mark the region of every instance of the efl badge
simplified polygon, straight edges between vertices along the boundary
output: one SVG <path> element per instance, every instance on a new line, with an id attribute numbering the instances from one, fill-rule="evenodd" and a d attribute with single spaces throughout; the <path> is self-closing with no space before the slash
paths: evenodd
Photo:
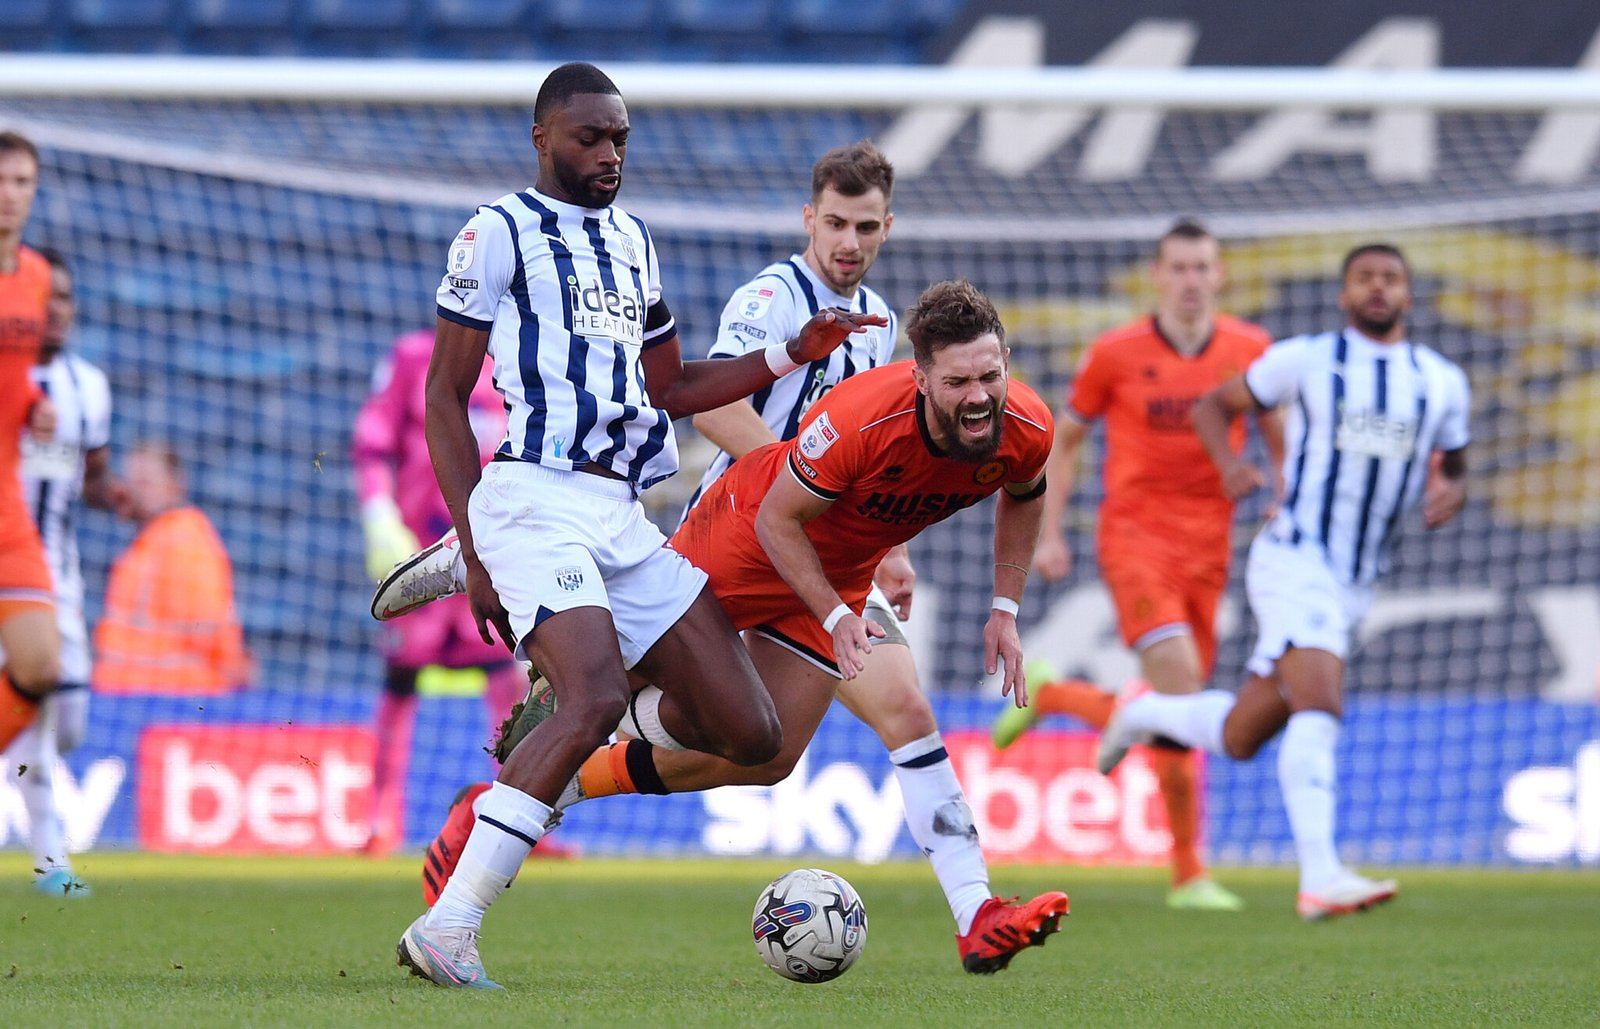
<path id="1" fill-rule="evenodd" d="M 459 273 L 470 267 L 473 262 L 476 237 L 476 229 L 464 229 L 459 235 L 451 247 L 449 265 L 450 272 Z"/>
<path id="2" fill-rule="evenodd" d="M 581 567 L 574 566 L 556 570 L 555 577 L 557 584 L 564 590 L 570 592 L 577 592 L 583 586 L 583 572 Z"/>
<path id="3" fill-rule="evenodd" d="M 773 290 L 765 288 L 758 287 L 747 290 L 740 298 L 740 314 L 747 319 L 757 319 L 763 316 L 769 308 L 775 294 Z"/>
<path id="4" fill-rule="evenodd" d="M 988 485 L 996 481 L 1006 474 L 1007 468 L 1006 462 L 1002 460 L 993 460 L 979 467 L 974 476 L 974 481 L 980 485 Z"/>
<path id="5" fill-rule="evenodd" d="M 812 460 L 820 458 L 839 438 L 839 433 L 831 424 L 828 413 L 824 411 L 801 436 L 799 450 L 804 456 Z"/>

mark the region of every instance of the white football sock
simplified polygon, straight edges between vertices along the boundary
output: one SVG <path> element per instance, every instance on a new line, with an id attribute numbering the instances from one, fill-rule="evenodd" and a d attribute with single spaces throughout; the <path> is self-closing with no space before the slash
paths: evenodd
<path id="1" fill-rule="evenodd" d="M 662 725 L 659 708 L 664 695 L 660 689 L 652 685 L 646 687 L 633 696 L 627 711 L 616 729 L 619 733 L 642 739 L 659 748 L 674 751 L 685 751 L 689 749 L 674 738 Z"/>
<path id="2" fill-rule="evenodd" d="M 1223 690 L 1207 690 L 1200 693 L 1176 696 L 1151 693 L 1129 702 L 1119 716 L 1123 724 L 1143 735 L 1161 735 L 1188 746 L 1225 756 L 1223 745 L 1223 725 L 1235 702 L 1235 695 Z"/>
<path id="3" fill-rule="evenodd" d="M 425 926 L 432 929 L 447 928 L 479 929 L 486 910 L 513 881 L 531 849 L 542 836 L 552 809 L 538 800 L 503 783 L 495 782 L 476 805 L 479 814 L 453 875 L 428 914 Z"/>
<path id="4" fill-rule="evenodd" d="M 22 797 L 29 820 L 29 839 L 35 868 L 47 873 L 59 869 L 70 870 L 62 823 L 55 801 L 54 776 L 57 754 L 54 744 L 55 724 L 54 696 L 46 701 L 36 722 L 21 734 L 6 755 L 8 772 Z"/>
<path id="5" fill-rule="evenodd" d="M 1312 890 L 1334 878 L 1341 869 L 1334 842 L 1336 784 L 1335 753 L 1340 733 L 1340 722 L 1331 714 L 1317 709 L 1292 713 L 1283 735 L 1278 765 L 1280 787 L 1299 856 L 1301 890 Z"/>
<path id="6" fill-rule="evenodd" d="M 902 795 L 907 823 L 915 842 L 928 858 L 955 917 L 959 934 L 966 935 L 978 910 L 991 896 L 988 874 L 970 809 L 938 732 L 893 750 L 889 754 Z"/>

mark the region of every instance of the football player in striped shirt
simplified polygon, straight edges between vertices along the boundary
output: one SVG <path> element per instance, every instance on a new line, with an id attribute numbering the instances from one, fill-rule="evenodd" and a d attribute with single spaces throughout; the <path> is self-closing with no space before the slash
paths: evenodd
<path id="1" fill-rule="evenodd" d="M 72 751 L 83 740 L 87 726 L 92 662 L 84 610 L 85 594 L 76 530 L 78 503 L 109 511 L 117 510 L 127 493 L 110 469 L 111 393 L 106 375 L 97 367 L 66 348 L 75 315 L 75 280 L 64 256 L 52 250 L 39 251 L 51 267 L 51 290 L 40 356 L 31 376 L 55 407 L 57 418 L 54 436 L 46 442 L 29 435 L 22 439 L 22 476 L 25 499 L 39 531 L 54 584 L 57 618 L 62 641 L 60 685 L 45 701 L 39 718 L 15 740 L 5 755 L 6 768 L 21 795 L 28 814 L 37 890 L 52 895 L 83 899 L 90 890 L 73 874 L 53 777 L 59 757 Z"/>
<path id="2" fill-rule="evenodd" d="M 477 801 L 478 816 L 453 875 L 434 905 L 406 930 L 397 948 L 401 963 L 441 986 L 495 989 L 479 958 L 476 937 L 486 909 L 508 886 L 553 814 L 552 806 L 589 754 L 608 739 L 631 700 L 630 671 L 658 684 L 671 698 L 673 736 L 744 766 L 766 763 L 781 750 L 783 737 L 775 706 L 702 572 L 669 548 L 638 502 L 639 492 L 676 471 L 678 457 L 670 420 L 728 404 L 833 351 L 853 332 L 884 322 L 880 315 L 823 311 L 788 339 L 736 360 L 683 362 L 674 320 L 662 296 L 659 257 L 645 222 L 616 206 L 631 125 L 617 86 L 594 66 L 575 62 L 553 70 L 538 90 L 532 134 L 539 170 L 535 185 L 481 207 L 452 242 L 438 296 L 437 337 L 427 377 L 426 430 L 432 463 L 456 530 L 418 559 L 451 577 L 459 560 L 480 633 L 488 641 L 491 627 L 519 658 L 532 659 L 556 688 L 560 708 L 508 756 L 495 785 Z M 509 416 L 506 436 L 486 469 L 479 461 L 467 405 L 487 352 Z"/>
<path id="3" fill-rule="evenodd" d="M 1343 261 L 1340 305 L 1348 324 L 1340 331 L 1282 340 L 1236 378 L 1204 396 L 1194 409 L 1193 423 L 1232 498 L 1242 497 L 1264 484 L 1263 475 L 1228 446 L 1228 424 L 1238 413 L 1281 406 L 1287 411 L 1284 501 L 1251 546 L 1246 569 L 1247 595 L 1260 632 L 1248 665 L 1250 676 L 1237 696 L 1217 689 L 1182 697 L 1148 694 L 1121 705 L 1102 736 L 1099 769 L 1109 772 L 1133 744 L 1155 733 L 1243 761 L 1281 731 L 1278 777 L 1301 868 L 1296 910 L 1306 921 L 1335 917 L 1388 901 L 1398 892 L 1394 880 L 1371 881 L 1341 864 L 1334 842 L 1336 767 L 1345 662 L 1354 633 L 1369 608 L 1405 511 L 1420 503 L 1424 527 L 1434 529 L 1450 521 L 1464 505 L 1470 390 L 1461 368 L 1407 336 L 1406 317 L 1412 302 L 1410 269 L 1400 250 L 1376 242 L 1354 248 Z"/>

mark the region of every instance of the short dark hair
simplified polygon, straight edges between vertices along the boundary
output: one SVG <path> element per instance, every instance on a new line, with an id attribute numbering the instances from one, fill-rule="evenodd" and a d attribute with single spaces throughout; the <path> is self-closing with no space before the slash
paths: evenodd
<path id="1" fill-rule="evenodd" d="M 811 197 L 814 203 L 824 190 L 830 187 L 844 197 L 861 197 L 874 188 L 881 189 L 886 202 L 891 199 L 894 179 L 894 169 L 887 157 L 871 141 L 863 140 L 830 150 L 817 160 L 812 169 Z"/>
<path id="2" fill-rule="evenodd" d="M 37 166 L 39 162 L 39 152 L 36 145 L 27 137 L 13 130 L 0 131 L 0 154 L 19 152 L 28 154 L 34 161 Z"/>
<path id="3" fill-rule="evenodd" d="M 1367 254 L 1374 253 L 1391 256 L 1398 260 L 1404 269 L 1409 280 L 1411 272 L 1407 259 L 1397 246 L 1384 242 L 1370 242 L 1356 246 L 1348 252 L 1342 261 L 1340 279 L 1341 283 L 1347 278 L 1351 267 L 1358 258 Z"/>
<path id="4" fill-rule="evenodd" d="M 906 315 L 906 333 L 912 343 L 914 356 L 920 367 L 928 367 L 937 351 L 951 345 L 970 342 L 988 333 L 994 333 L 1003 346 L 1005 339 L 1004 327 L 991 301 L 967 279 L 959 279 L 935 283 L 924 290 Z"/>
<path id="5" fill-rule="evenodd" d="M 1155 257 L 1160 258 L 1166 241 L 1174 239 L 1181 239 L 1193 241 L 1216 238 L 1199 220 L 1185 217 L 1177 220 L 1158 238 L 1155 248 Z"/>
<path id="6" fill-rule="evenodd" d="M 583 62 L 571 62 L 558 67 L 547 76 L 540 88 L 535 101 L 534 120 L 536 124 L 543 123 L 548 116 L 575 96 L 593 94 L 621 96 L 620 91 L 609 77 L 594 65 Z"/>

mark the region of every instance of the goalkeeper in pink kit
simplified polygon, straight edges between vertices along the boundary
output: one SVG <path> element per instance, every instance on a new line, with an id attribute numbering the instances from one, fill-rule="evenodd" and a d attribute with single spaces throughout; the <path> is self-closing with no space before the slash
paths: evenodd
<path id="1" fill-rule="evenodd" d="M 432 329 L 400 335 L 390 356 L 376 371 L 373 388 L 355 423 L 352 453 L 360 504 L 368 574 L 377 580 L 395 563 L 417 549 L 419 540 L 434 540 L 452 526 L 450 514 L 436 484 L 424 434 L 425 378 L 434 341 Z M 375 730 L 377 741 L 370 812 L 371 832 L 366 850 L 381 854 L 393 849 L 403 840 L 405 786 L 416 710 L 418 677 L 429 665 L 483 675 L 490 727 L 496 727 L 527 690 L 526 675 L 503 647 L 482 642 L 466 598 L 460 595 L 386 624 L 381 646 L 386 665 L 384 686 L 378 702 Z M 488 461 L 506 429 L 505 408 L 492 384 L 488 361 L 470 399 L 470 417 L 483 461 Z"/>

